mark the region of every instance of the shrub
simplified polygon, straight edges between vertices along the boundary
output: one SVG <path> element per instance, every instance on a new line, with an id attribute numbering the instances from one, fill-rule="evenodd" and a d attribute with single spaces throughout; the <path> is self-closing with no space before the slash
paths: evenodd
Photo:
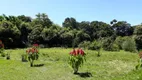
<path id="1" fill-rule="evenodd" d="M 89 49 L 90 43 L 90 41 L 85 41 L 81 42 L 78 46 L 78 47 L 86 49 Z"/>
<path id="2" fill-rule="evenodd" d="M 3 52 L 1 52 L 1 56 L 4 57 L 7 55 Z"/>
<path id="3" fill-rule="evenodd" d="M 92 50 L 99 50 L 101 47 L 101 43 L 96 41 L 94 41 L 90 44 L 89 49 Z"/>
<path id="4" fill-rule="evenodd" d="M 120 36 L 116 38 L 114 42 L 114 44 L 118 45 L 119 49 L 124 49 L 122 47 L 124 42 L 128 40 L 130 37 L 127 36 L 123 37 Z"/>
<path id="5" fill-rule="evenodd" d="M 85 58 L 85 54 L 83 50 L 81 49 L 76 49 L 78 50 L 72 49 L 74 50 L 70 52 L 69 63 L 73 69 L 74 70 L 74 74 L 76 74 L 77 73 L 79 68 L 84 62 Z"/>
<path id="6" fill-rule="evenodd" d="M 136 52 L 136 44 L 133 38 L 129 38 L 125 41 L 124 41 L 122 46 L 123 50 L 132 52 Z"/>
<path id="7" fill-rule="evenodd" d="M 26 54 L 22 54 L 21 56 L 22 58 L 22 62 L 27 62 L 27 55 Z"/>
<path id="8" fill-rule="evenodd" d="M 104 50 L 109 51 L 119 51 L 119 47 L 115 42 L 114 44 L 114 40 L 111 38 L 107 38 L 102 41 L 104 43 L 102 45 Z"/>
<path id="9" fill-rule="evenodd" d="M 110 50 L 113 51 L 119 51 L 120 50 L 118 45 L 114 43 L 109 46 L 111 46 Z"/>
<path id="10" fill-rule="evenodd" d="M 118 44 L 119 49 L 122 49 L 122 45 L 124 41 L 125 41 L 123 37 L 120 36 L 116 38 L 114 42 L 117 46 Z"/>
<path id="11" fill-rule="evenodd" d="M 31 67 L 33 67 L 34 60 L 37 60 L 39 56 L 38 54 L 39 54 L 37 47 L 38 49 L 38 44 L 34 44 L 33 47 L 27 50 L 26 51 L 27 55 L 28 53 L 28 59 L 30 62 Z"/>
<path id="12" fill-rule="evenodd" d="M 10 54 L 8 52 L 6 55 L 6 59 L 9 60 L 10 58 Z"/>

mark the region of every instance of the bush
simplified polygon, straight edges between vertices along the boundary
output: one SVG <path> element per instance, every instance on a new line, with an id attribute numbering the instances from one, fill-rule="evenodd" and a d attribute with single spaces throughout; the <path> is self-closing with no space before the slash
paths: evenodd
<path id="1" fill-rule="evenodd" d="M 102 45 L 104 50 L 109 51 L 119 51 L 120 50 L 118 45 L 115 43 L 113 42 L 115 41 L 111 38 L 107 38 L 102 41 L 104 43 Z"/>
<path id="2" fill-rule="evenodd" d="M 136 44 L 133 38 L 129 38 L 125 41 L 124 41 L 122 46 L 123 50 L 132 52 L 136 52 Z"/>
<path id="3" fill-rule="evenodd" d="M 3 52 L 0 53 L 2 57 L 5 57 L 7 55 Z"/>
<path id="4" fill-rule="evenodd" d="M 81 42 L 78 46 L 78 47 L 86 49 L 89 49 L 90 43 L 91 45 L 90 41 L 85 41 Z"/>
<path id="5" fill-rule="evenodd" d="M 120 49 L 118 45 L 114 43 L 111 45 L 111 51 L 119 51 Z"/>
<path id="6" fill-rule="evenodd" d="M 120 36 L 116 38 L 114 42 L 114 43 L 118 45 L 119 49 L 122 49 L 122 43 L 125 41 L 123 37 Z"/>
<path id="7" fill-rule="evenodd" d="M 101 42 L 97 41 L 99 42 L 95 41 L 93 41 L 90 45 L 88 49 L 93 50 L 99 50 L 101 47 Z"/>
<path id="8" fill-rule="evenodd" d="M 122 46 L 125 41 L 129 39 L 127 38 L 131 38 L 127 36 L 123 37 L 119 36 L 115 39 L 114 43 L 117 45 L 118 45 L 119 49 L 123 49 Z"/>
<path id="9" fill-rule="evenodd" d="M 27 62 L 27 54 L 23 54 L 21 55 L 22 59 L 22 62 Z"/>

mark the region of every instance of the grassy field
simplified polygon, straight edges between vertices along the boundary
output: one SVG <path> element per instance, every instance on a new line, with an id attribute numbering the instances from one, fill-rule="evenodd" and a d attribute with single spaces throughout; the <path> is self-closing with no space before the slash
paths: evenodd
<path id="1" fill-rule="evenodd" d="M 6 52 L 10 53 L 11 57 L 11 59 L 9 60 L 4 59 L 6 58 L 0 57 L 0 80 L 142 80 L 142 70 L 135 70 L 135 66 L 136 66 L 138 60 L 138 56 L 137 53 L 123 52 L 125 51 L 116 52 L 112 52 L 102 51 L 102 55 L 101 57 L 97 57 L 97 55 L 96 51 L 86 50 L 84 51 L 87 52 L 86 61 L 83 66 L 79 69 L 79 73 L 81 74 L 75 75 L 74 76 L 73 71 L 72 69 L 68 64 L 68 60 L 69 54 L 68 54 L 71 50 L 72 49 L 56 48 L 48 48 L 44 49 L 40 49 L 40 56 L 38 60 L 34 62 L 36 63 L 34 64 L 44 64 L 44 66 L 38 67 L 30 67 L 30 63 L 28 62 L 21 62 L 21 54 L 25 53 L 25 49 L 6 50 L 5 52 L 8 53 Z M 93 75 L 89 77 L 88 76 L 88 75 Z"/>

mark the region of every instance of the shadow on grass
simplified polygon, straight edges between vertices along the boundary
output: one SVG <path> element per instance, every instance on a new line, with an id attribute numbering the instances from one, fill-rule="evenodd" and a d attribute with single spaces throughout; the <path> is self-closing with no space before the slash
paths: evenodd
<path id="1" fill-rule="evenodd" d="M 22 62 L 29 62 L 26 60 L 22 60 Z"/>
<path id="2" fill-rule="evenodd" d="M 75 75 L 77 75 L 83 78 L 92 77 L 92 74 L 89 72 L 83 72 L 79 73 L 75 73 Z"/>
<path id="3" fill-rule="evenodd" d="M 44 66 L 44 64 L 36 64 L 32 67 L 40 67 Z"/>

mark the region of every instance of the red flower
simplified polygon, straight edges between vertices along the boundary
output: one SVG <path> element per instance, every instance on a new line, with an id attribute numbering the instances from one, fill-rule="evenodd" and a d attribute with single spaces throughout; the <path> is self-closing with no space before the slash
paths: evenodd
<path id="1" fill-rule="evenodd" d="M 74 56 L 75 54 L 76 56 L 76 50 L 74 48 L 72 52 Z"/>
<path id="2" fill-rule="evenodd" d="M 73 51 L 70 52 L 70 55 L 76 55 L 76 50 L 74 48 Z"/>
<path id="3" fill-rule="evenodd" d="M 29 53 L 29 50 L 26 50 L 26 53 Z"/>
<path id="4" fill-rule="evenodd" d="M 0 40 L 0 44 L 2 44 L 2 40 Z"/>
<path id="5" fill-rule="evenodd" d="M 73 51 L 72 51 L 68 54 L 76 56 L 77 55 L 82 55 L 83 56 L 85 54 L 83 50 L 81 49 L 76 49 L 78 50 L 73 49 Z"/>
<path id="6" fill-rule="evenodd" d="M 140 58 L 142 58 L 142 52 L 140 52 L 139 55 Z"/>
<path id="7" fill-rule="evenodd" d="M 84 55 L 84 51 L 81 49 L 79 49 L 79 53 L 82 55 Z"/>
<path id="8" fill-rule="evenodd" d="M 74 53 L 71 51 L 70 54 L 71 55 Z"/>
<path id="9" fill-rule="evenodd" d="M 77 55 L 78 55 L 80 51 L 79 50 L 78 48 L 76 51 Z"/>
<path id="10" fill-rule="evenodd" d="M 38 47 L 40 45 L 36 44 L 33 44 L 34 47 Z"/>
<path id="11" fill-rule="evenodd" d="M 4 44 L 0 45 L 3 47 L 1 48 L 4 48 Z"/>
<path id="12" fill-rule="evenodd" d="M 27 50 L 26 49 L 26 53 L 30 54 L 29 53 L 35 54 L 33 53 L 38 53 L 38 50 L 35 48 L 31 48 Z"/>

